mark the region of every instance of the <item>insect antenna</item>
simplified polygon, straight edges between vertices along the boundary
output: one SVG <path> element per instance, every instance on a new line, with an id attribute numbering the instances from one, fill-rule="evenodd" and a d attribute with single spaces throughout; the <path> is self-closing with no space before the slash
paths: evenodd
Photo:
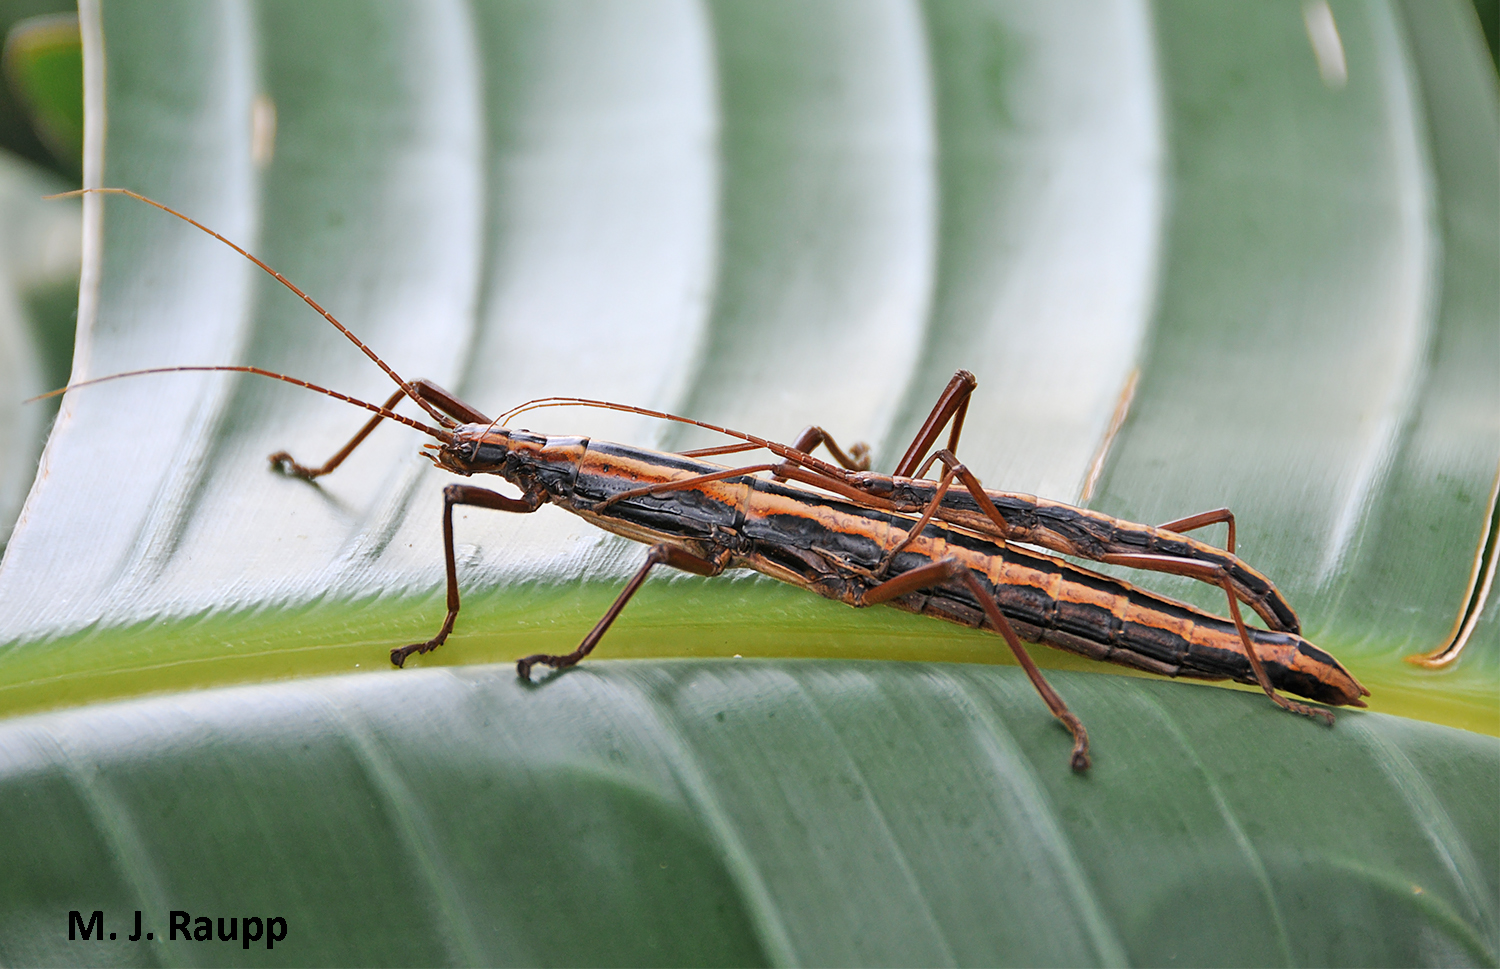
<path id="1" fill-rule="evenodd" d="M 830 474 L 836 477 L 842 476 L 837 468 L 790 446 L 742 432 L 690 418 L 641 407 L 600 400 L 574 397 L 550 397 L 532 400 L 516 406 L 505 412 L 491 422 L 490 428 L 500 426 L 523 413 L 544 408 L 574 406 L 589 407 L 630 413 L 699 427 L 747 442 L 753 448 L 738 448 L 733 451 L 725 449 L 703 449 L 695 454 L 728 453 L 760 447 L 810 469 Z"/>
<path id="2" fill-rule="evenodd" d="M 128 189 L 108 187 L 96 187 L 73 190 L 43 197 L 48 200 L 95 194 L 116 194 L 130 197 L 155 207 L 192 225 L 222 242 L 252 262 L 294 293 L 355 345 L 399 386 L 425 411 L 440 423 L 444 422 L 441 412 L 415 392 L 411 385 L 388 365 L 370 348 L 322 306 L 284 276 L 257 257 L 229 239 L 191 218 L 157 201 Z"/>
<path id="3" fill-rule="evenodd" d="M 251 366 L 224 365 L 206 366 L 177 366 L 145 369 L 118 373 L 82 381 L 27 399 L 25 404 L 57 396 L 71 390 L 123 378 L 151 374 L 183 372 L 231 372 L 248 373 L 283 381 L 363 408 L 391 420 L 407 425 L 446 443 L 451 443 L 454 437 L 446 430 L 434 428 L 395 412 L 387 407 L 372 403 L 293 377 Z"/>
<path id="4" fill-rule="evenodd" d="M 498 416 L 491 423 L 491 428 L 502 426 L 522 413 L 545 408 L 575 406 L 597 408 L 624 412 L 696 426 L 737 438 L 758 446 L 768 446 L 772 442 L 741 432 L 685 417 L 635 406 L 599 400 L 573 397 L 549 397 L 531 400 L 516 406 Z"/>

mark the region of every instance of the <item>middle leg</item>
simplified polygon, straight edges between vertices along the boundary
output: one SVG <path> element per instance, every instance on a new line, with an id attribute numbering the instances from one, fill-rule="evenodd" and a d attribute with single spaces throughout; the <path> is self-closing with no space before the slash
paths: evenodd
<path id="1" fill-rule="evenodd" d="M 902 595 L 957 579 L 965 584 L 981 605 L 992 626 L 1001 634 L 1035 688 L 1053 714 L 1072 734 L 1075 741 L 1070 760 L 1072 769 L 1080 773 L 1090 767 L 1088 735 L 1083 725 L 1044 678 L 992 596 L 983 588 L 971 570 L 952 557 L 915 568 L 883 582 L 865 591 L 859 605 L 872 605 L 889 601 Z"/>

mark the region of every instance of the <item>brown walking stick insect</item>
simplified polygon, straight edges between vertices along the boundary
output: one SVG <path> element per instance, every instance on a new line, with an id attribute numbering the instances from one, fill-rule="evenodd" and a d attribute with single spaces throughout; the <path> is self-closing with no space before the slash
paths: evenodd
<path id="1" fill-rule="evenodd" d="M 1050 710 L 1073 735 L 1072 766 L 1081 771 L 1089 765 L 1087 731 L 1043 677 L 1020 642 L 1022 638 L 1158 674 L 1255 683 L 1286 710 L 1333 722 L 1332 712 L 1285 698 L 1281 690 L 1333 705 L 1364 706 L 1365 689 L 1332 657 L 1300 636 L 1296 614 L 1271 582 L 1234 555 L 1234 517 L 1224 508 L 1152 528 L 1031 496 L 986 490 L 955 455 L 975 378 L 957 373 L 892 475 L 870 473 L 861 446 L 845 451 L 821 428 L 809 428 L 791 445 L 648 409 L 581 398 L 551 398 L 522 405 L 494 420 L 430 381 L 407 382 L 313 299 L 253 255 L 193 219 L 126 189 L 84 189 L 131 196 L 183 219 L 234 248 L 289 288 L 378 364 L 399 388 L 382 404 L 373 404 L 291 377 L 244 365 L 152 368 L 83 382 L 72 387 L 139 374 L 178 371 L 243 371 L 282 380 L 365 408 L 375 414 L 334 457 L 317 467 L 303 466 L 284 451 L 271 456 L 272 465 L 310 481 L 333 471 L 385 419 L 399 421 L 435 439 L 423 449 L 437 466 L 461 476 L 496 474 L 520 490 L 516 497 L 466 483 L 445 486 L 443 520 L 448 613 L 433 638 L 391 650 L 394 665 L 442 646 L 454 627 L 461 606 L 453 539 L 453 510 L 458 504 L 526 514 L 553 503 L 608 531 L 651 545 L 645 562 L 576 650 L 564 655 L 535 654 L 516 661 L 523 679 L 538 665 L 565 669 L 588 656 L 654 567 L 661 564 L 707 576 L 744 567 L 856 607 L 884 604 L 1001 634 Z M 549 436 L 502 426 L 507 418 L 536 408 L 563 405 L 603 407 L 692 424 L 738 439 L 736 444 L 672 454 L 580 437 Z M 1228 620 L 1014 543 L 1023 542 L 1097 561 L 1189 576 L 1224 589 L 1231 616 Z M 765 449 L 777 460 L 733 468 L 707 463 L 703 457 Z M 1180 533 L 1222 520 L 1230 529 L 1224 550 Z M 407 396 L 433 420 L 432 426 L 393 411 Z M 1241 616 L 1240 601 L 1253 607 L 1270 629 L 1249 628 Z M 809 453 L 821 444 L 836 460 L 831 464 Z M 936 481 L 923 477 L 937 463 L 944 469 Z M 946 427 L 946 448 L 931 450 Z"/>

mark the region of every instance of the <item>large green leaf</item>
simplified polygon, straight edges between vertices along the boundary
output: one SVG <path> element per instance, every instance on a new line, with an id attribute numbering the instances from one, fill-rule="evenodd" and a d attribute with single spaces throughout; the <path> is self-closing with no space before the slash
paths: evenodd
<path id="1" fill-rule="evenodd" d="M 26 397 L 46 391 L 49 382 L 66 380 L 72 339 L 80 251 L 79 210 L 77 203 L 47 204 L 39 196 L 67 188 L 59 180 L 10 155 L 0 154 L 0 285 L 0 385 L 7 390 L 0 402 L 0 550 L 4 546 L 34 477 L 54 407 L 24 404 Z"/>
<path id="2" fill-rule="evenodd" d="M 1480 588 L 1500 453 L 1495 77 L 1467 5 L 914 4 L 240 4 L 85 5 L 86 184 L 124 185 L 162 199 L 249 246 L 317 297 L 406 375 L 434 378 L 492 413 L 530 397 L 574 393 L 675 410 L 786 440 L 811 421 L 893 463 L 944 380 L 961 365 L 982 379 L 960 453 L 989 485 L 1078 500 L 1124 390 L 1140 372 L 1128 418 L 1106 454 L 1094 506 L 1148 522 L 1229 504 L 1239 513 L 1240 552 L 1286 589 L 1313 639 L 1344 659 L 1384 710 L 1500 733 L 1500 625 L 1489 601 L 1460 660 L 1438 672 L 1402 660 L 1447 643 Z M 1494 739 L 1373 714 L 1345 714 L 1330 733 L 1245 695 L 1116 677 L 1056 675 L 1091 729 L 1099 762 L 1086 780 L 1065 770 L 1065 740 L 1014 668 L 850 663 L 851 658 L 997 663 L 997 639 L 889 611 L 856 612 L 762 581 L 650 584 L 586 669 L 524 691 L 499 669 L 370 677 L 391 646 L 427 637 L 440 615 L 439 482 L 408 432 L 384 429 L 318 488 L 267 470 L 272 450 L 318 461 L 359 424 L 345 406 L 270 383 L 180 373 L 70 392 L 0 570 L 0 710 L 79 707 L 6 725 L 0 800 L 14 830 L 54 832 L 43 850 L 7 841 L 5 957 L 17 962 L 101 959 L 57 942 L 69 908 L 146 909 L 282 905 L 312 939 L 285 961 L 1495 962 L 1500 754 Z M 380 400 L 390 383 L 295 299 L 210 239 L 138 203 L 89 197 L 75 379 L 138 367 L 244 361 Z M 525 518 L 474 511 L 457 522 L 466 603 L 455 638 L 422 665 L 472 665 L 575 644 L 639 560 L 640 550 L 549 509 Z M 709 441 L 629 414 L 543 410 L 538 428 L 676 448 Z M 612 664 L 606 658 L 735 655 L 823 660 Z M 358 670 L 351 676 L 194 695 L 181 689 Z M 128 959 L 214 961 L 208 950 L 152 949 Z M 1211 589 L 1142 582 L 1221 610 Z M 658 850 L 690 874 L 651 884 Z M 167 695 L 119 707 L 81 704 L 154 692 Z M 546 926 L 554 906 L 594 915 Z"/>
<path id="3" fill-rule="evenodd" d="M 1244 695 L 1072 672 L 1057 678 L 1083 718 L 1123 724 L 1086 777 L 1065 769 L 1066 734 L 1042 716 L 1025 680 L 986 666 L 744 660 L 591 664 L 529 689 L 504 667 L 331 678 L 176 696 L 13 721 L 0 729 L 0 819 L 6 831 L 0 887 L 0 956 L 10 963 L 500 964 L 1451 965 L 1495 963 L 1499 834 L 1493 812 L 1500 771 L 1490 738 L 1375 714 L 1342 719 L 1333 736 Z M 160 941 L 174 909 L 197 916 L 285 918 L 288 938 L 272 950 L 213 942 L 125 943 L 137 909 Z M 66 940 L 67 911 L 102 911 L 116 942 Z"/>

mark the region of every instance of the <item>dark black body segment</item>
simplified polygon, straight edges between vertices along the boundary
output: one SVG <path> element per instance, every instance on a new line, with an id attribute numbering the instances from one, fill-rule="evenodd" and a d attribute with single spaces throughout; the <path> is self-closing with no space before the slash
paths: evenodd
<path id="1" fill-rule="evenodd" d="M 981 540 L 949 532 L 948 541 L 1009 563 L 1020 564 L 1045 576 L 1062 578 L 1070 589 L 1088 588 L 1108 596 L 1123 596 L 1134 610 L 1168 620 L 1190 631 L 1190 636 L 1163 624 L 1120 620 L 1118 613 L 1100 602 L 1059 601 L 1035 586 L 1010 583 L 994 584 L 986 573 L 974 570 L 1021 637 L 1096 659 L 1128 665 L 1163 675 L 1207 679 L 1228 679 L 1252 685 L 1256 682 L 1250 663 L 1240 649 L 1237 629 L 1231 621 L 1052 558 L 1013 548 L 999 548 Z M 1342 670 L 1336 659 L 1297 635 L 1250 628 L 1250 633 L 1275 687 L 1322 702 L 1342 703 L 1341 692 L 1305 672 L 1305 665 Z M 966 586 L 954 582 L 895 603 L 912 611 L 936 614 L 981 628 L 988 628 L 980 605 Z M 898 568 L 904 570 L 928 563 L 931 558 L 915 553 L 898 555 Z M 1305 661 L 1301 664 L 1284 662 L 1279 658 L 1289 653 Z"/>
<path id="2" fill-rule="evenodd" d="M 504 475 L 524 489 L 544 492 L 553 500 L 564 500 L 572 494 L 581 459 L 589 448 L 589 439 L 580 437 L 549 437 L 525 431 L 513 431 L 508 434 L 509 446 L 503 456 Z M 480 443 L 478 450 L 479 457 L 486 457 L 489 449 L 485 443 Z"/>
<path id="3" fill-rule="evenodd" d="M 990 567 L 970 567 L 1023 638 L 1098 659 L 1171 676 L 1256 682 L 1250 663 L 1241 650 L 1238 631 L 1231 621 L 1043 554 L 1002 544 L 931 523 L 920 540 L 898 555 L 885 575 L 896 575 L 929 564 L 942 555 L 960 552 L 966 560 Z M 774 559 L 785 542 L 820 553 L 802 572 L 805 585 L 826 596 L 850 601 L 885 577 L 865 574 L 879 562 L 884 550 L 868 534 L 904 532 L 912 522 L 889 513 L 835 501 L 808 492 L 756 480 L 755 491 L 805 508 L 803 514 L 782 514 L 746 523 L 757 554 Z M 1309 665 L 1347 675 L 1335 659 L 1295 634 L 1252 629 L 1249 635 L 1262 652 L 1273 685 L 1323 702 L 1346 703 L 1347 687 L 1331 687 L 1305 671 Z M 892 601 L 899 607 L 986 629 L 981 606 L 963 583 L 954 582 Z M 1302 658 L 1302 664 L 1279 661 L 1288 652 Z M 997 565 L 1011 581 L 994 582 Z M 1066 589 L 1064 596 L 1053 597 L 1048 588 Z"/>
<path id="4" fill-rule="evenodd" d="M 879 563 L 884 551 L 880 543 L 866 533 L 848 532 L 832 528 L 812 515 L 783 513 L 747 518 L 742 533 L 762 552 L 781 545 L 810 551 L 815 550 L 854 569 L 874 569 Z M 756 490 L 758 498 L 775 492 L 795 492 L 758 480 Z M 829 510 L 837 510 L 838 503 L 828 503 Z"/>
<path id="5" fill-rule="evenodd" d="M 1143 554 L 1167 556 L 1222 566 L 1253 608 L 1273 627 L 1293 634 L 1300 631 L 1300 619 L 1270 580 L 1225 550 L 1169 532 L 1125 522 L 1109 516 L 1023 494 L 989 491 L 985 492 L 1010 527 L 1005 539 L 1035 544 L 1051 550 L 1097 560 L 1108 554 Z M 993 527 L 971 493 L 954 486 L 942 497 L 942 518 L 967 527 Z M 924 508 L 935 492 L 934 482 L 918 479 L 894 479 L 888 497 L 902 508 Z"/>
<path id="6" fill-rule="evenodd" d="M 736 537 L 743 520 L 743 502 L 734 500 L 748 488 L 749 478 L 731 478 L 712 488 L 688 488 L 654 494 L 638 495 L 604 504 L 609 499 L 639 486 L 666 480 L 673 474 L 684 477 L 712 473 L 723 468 L 690 459 L 650 452 L 607 442 L 591 441 L 568 495 L 558 495 L 553 500 L 574 512 L 593 512 L 635 528 L 692 542 L 697 555 L 710 547 L 738 549 L 746 544 Z"/>
<path id="7" fill-rule="evenodd" d="M 864 594 L 887 579 L 955 556 L 971 572 L 1023 638 L 1087 656 L 1164 675 L 1256 683 L 1233 622 L 1055 558 L 933 521 L 889 563 L 886 552 L 905 540 L 914 518 L 829 497 L 825 494 L 742 474 L 610 501 L 615 496 L 649 485 L 713 475 L 725 468 L 697 460 L 581 438 L 544 438 L 524 432 L 509 433 L 509 453 L 497 473 L 608 530 L 642 542 L 672 544 L 699 558 L 752 569 L 852 605 L 862 605 Z M 1332 704 L 1358 702 L 1360 688 L 1336 660 L 1293 633 L 1249 630 L 1274 687 Z M 978 599 L 964 582 L 953 580 L 890 600 L 901 608 L 977 628 L 991 628 Z M 1046 527 L 1095 542 L 1122 544 L 1137 537 L 1135 531 L 1112 537 L 1100 531 L 1092 514 L 1055 515 Z M 1001 510 L 1034 517 L 1053 511 L 1017 501 Z M 1162 547 L 1131 546 L 1163 555 Z"/>

